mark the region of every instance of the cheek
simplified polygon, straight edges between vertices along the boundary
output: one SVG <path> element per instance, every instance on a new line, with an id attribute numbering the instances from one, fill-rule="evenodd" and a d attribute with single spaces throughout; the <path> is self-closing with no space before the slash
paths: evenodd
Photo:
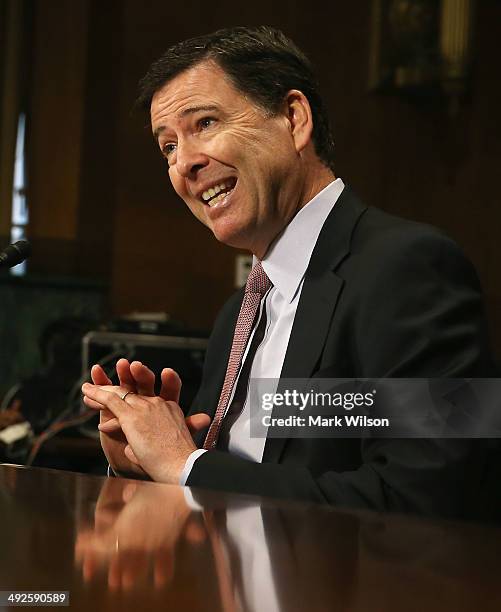
<path id="1" fill-rule="evenodd" d="M 178 174 L 174 168 L 168 168 L 168 175 L 171 183 L 175 191 L 181 198 L 185 199 L 187 192 L 186 185 L 184 179 L 180 176 Z"/>
<path id="2" fill-rule="evenodd" d="M 186 182 L 183 177 L 179 176 L 175 170 L 171 168 L 168 173 L 172 185 L 176 193 L 185 203 L 195 217 L 205 225 L 209 225 L 204 213 L 204 209 L 203 205 L 195 200 L 186 186 Z"/>

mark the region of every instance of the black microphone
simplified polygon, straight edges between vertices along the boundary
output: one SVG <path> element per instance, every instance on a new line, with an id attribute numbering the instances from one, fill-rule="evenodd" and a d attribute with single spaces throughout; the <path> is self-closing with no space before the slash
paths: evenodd
<path id="1" fill-rule="evenodd" d="M 0 268 L 5 267 L 10 268 L 21 263 L 30 256 L 32 250 L 30 243 L 24 240 L 21 240 L 9 246 L 3 251 L 0 254 Z"/>

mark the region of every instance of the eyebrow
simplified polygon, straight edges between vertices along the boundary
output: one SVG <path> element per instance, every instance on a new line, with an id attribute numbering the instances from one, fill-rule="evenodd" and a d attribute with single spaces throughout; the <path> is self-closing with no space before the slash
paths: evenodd
<path id="1" fill-rule="evenodd" d="M 200 105 L 198 106 L 188 107 L 181 112 L 178 116 L 181 118 L 183 118 L 189 115 L 194 114 L 198 112 L 214 112 L 220 109 L 218 106 L 212 105 Z M 163 125 L 156 128 L 153 132 L 153 136 L 157 141 L 159 136 L 167 127 Z"/>

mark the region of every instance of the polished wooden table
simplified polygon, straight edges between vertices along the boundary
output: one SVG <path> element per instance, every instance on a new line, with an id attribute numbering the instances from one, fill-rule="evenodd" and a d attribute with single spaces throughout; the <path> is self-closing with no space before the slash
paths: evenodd
<path id="1" fill-rule="evenodd" d="M 501 529 L 471 524 L 424 520 L 400 516 L 342 511 L 312 505 L 277 503 L 264 499 L 219 494 L 145 482 L 80 475 L 67 472 L 2 465 L 0 469 L 0 590 L 37 591 L 46 590 L 70 591 L 70 610 L 215 611 L 366 611 L 501 610 Z"/>

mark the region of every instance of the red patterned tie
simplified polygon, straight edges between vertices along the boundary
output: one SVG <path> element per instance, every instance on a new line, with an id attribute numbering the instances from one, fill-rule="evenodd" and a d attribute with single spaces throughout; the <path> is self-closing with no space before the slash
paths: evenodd
<path id="1" fill-rule="evenodd" d="M 250 272 L 246 285 L 245 292 L 235 329 L 230 355 L 224 382 L 215 415 L 208 432 L 203 447 L 205 449 L 211 449 L 216 446 L 219 432 L 242 361 L 245 350 L 262 298 L 272 285 L 260 263 L 257 263 Z"/>

